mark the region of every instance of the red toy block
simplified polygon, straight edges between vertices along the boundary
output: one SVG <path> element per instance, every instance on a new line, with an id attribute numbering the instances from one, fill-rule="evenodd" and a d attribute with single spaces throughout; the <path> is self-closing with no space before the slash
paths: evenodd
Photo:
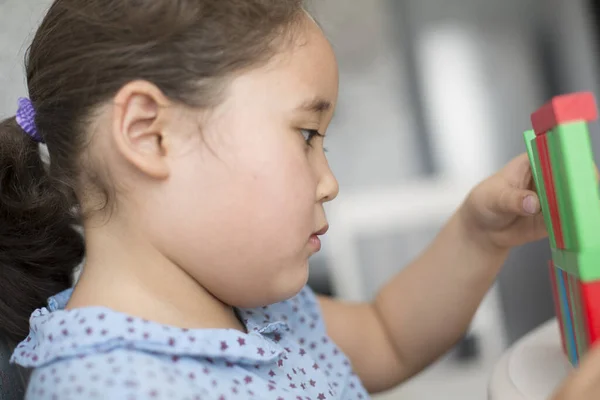
<path id="1" fill-rule="evenodd" d="M 600 281 L 595 281 L 593 282 L 582 282 L 580 283 L 582 306 L 587 328 L 588 340 L 591 348 L 599 338 L 600 340 Z"/>
<path id="2" fill-rule="evenodd" d="M 531 115 L 531 122 L 536 135 L 542 135 L 558 125 L 572 122 L 581 121 L 591 122 L 598 118 L 598 113 L 594 96 L 592 92 L 579 92 L 555 97 Z"/>

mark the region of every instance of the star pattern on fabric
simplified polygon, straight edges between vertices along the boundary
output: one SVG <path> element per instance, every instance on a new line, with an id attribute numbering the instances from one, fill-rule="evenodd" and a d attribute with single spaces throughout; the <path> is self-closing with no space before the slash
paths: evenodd
<path id="1" fill-rule="evenodd" d="M 248 334 L 230 330 L 191 330 L 165 326 L 105 309 L 64 310 L 64 305 L 51 310 L 41 308 L 32 314 L 32 334 L 17 347 L 12 360 L 24 366 L 36 368 L 31 377 L 26 398 L 45 400 L 68 398 L 78 400 L 98 398 L 149 399 L 209 399 L 238 400 L 252 398 L 292 400 L 367 399 L 368 395 L 357 376 L 352 372 L 349 360 L 327 335 L 314 294 L 306 287 L 299 295 L 285 302 L 250 310 L 239 310 L 240 318 L 246 321 Z"/>

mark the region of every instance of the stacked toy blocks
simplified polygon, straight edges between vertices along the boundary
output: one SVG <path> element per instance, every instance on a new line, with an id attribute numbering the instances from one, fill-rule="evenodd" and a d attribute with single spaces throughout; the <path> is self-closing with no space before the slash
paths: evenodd
<path id="1" fill-rule="evenodd" d="M 576 366 L 583 355 L 600 337 L 600 200 L 598 183 L 588 124 L 597 118 L 597 110 L 594 97 L 591 93 L 584 92 L 555 97 L 531 116 L 533 129 L 524 134 L 535 185 L 540 198 L 542 210 L 548 232 L 552 255 L 550 263 L 550 272 L 557 318 L 560 324 L 563 348 L 572 365 Z"/>

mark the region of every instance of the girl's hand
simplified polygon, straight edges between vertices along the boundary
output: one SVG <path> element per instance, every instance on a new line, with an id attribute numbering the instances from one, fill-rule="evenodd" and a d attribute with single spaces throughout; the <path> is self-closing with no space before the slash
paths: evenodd
<path id="1" fill-rule="evenodd" d="M 504 250 L 530 242 L 541 239 L 547 235 L 543 217 L 541 213 L 540 202 L 536 193 L 528 157 L 526 153 L 515 158 L 497 173 L 482 182 L 473 189 L 460 211 L 464 216 L 468 228 L 474 235 L 474 239 L 488 247 Z"/>
<path id="2" fill-rule="evenodd" d="M 577 369 L 566 379 L 555 393 L 550 400 L 595 400 L 600 399 L 600 347 L 596 346 L 586 355 Z"/>

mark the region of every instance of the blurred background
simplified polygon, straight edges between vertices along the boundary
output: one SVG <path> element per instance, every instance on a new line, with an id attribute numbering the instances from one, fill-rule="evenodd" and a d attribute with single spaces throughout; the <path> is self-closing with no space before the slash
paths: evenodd
<path id="1" fill-rule="evenodd" d="M 328 135 L 329 158 L 342 187 L 339 199 L 328 207 L 331 230 L 324 241 L 324 251 L 313 258 L 310 284 L 318 291 L 351 300 L 370 300 L 384 282 L 423 250 L 471 187 L 525 149 L 521 133 L 530 127 L 529 114 L 554 95 L 581 90 L 598 91 L 598 0 L 313 0 L 311 7 L 335 47 L 341 67 L 341 89 L 338 109 Z M 473 400 L 486 398 L 486 383 L 495 363 L 505 349 L 529 331 L 554 316 L 546 265 L 550 256 L 546 240 L 513 251 L 495 285 L 480 308 L 467 335 L 456 349 L 408 384 L 377 398 L 413 400 L 420 399 Z M 18 96 L 26 95 L 23 73 L 23 54 L 49 0 L 0 0 L 0 117 L 14 115 Z M 600 154 L 599 137 L 592 135 L 596 153 Z M 597 133 L 597 125 L 591 125 L 592 133 Z"/>

